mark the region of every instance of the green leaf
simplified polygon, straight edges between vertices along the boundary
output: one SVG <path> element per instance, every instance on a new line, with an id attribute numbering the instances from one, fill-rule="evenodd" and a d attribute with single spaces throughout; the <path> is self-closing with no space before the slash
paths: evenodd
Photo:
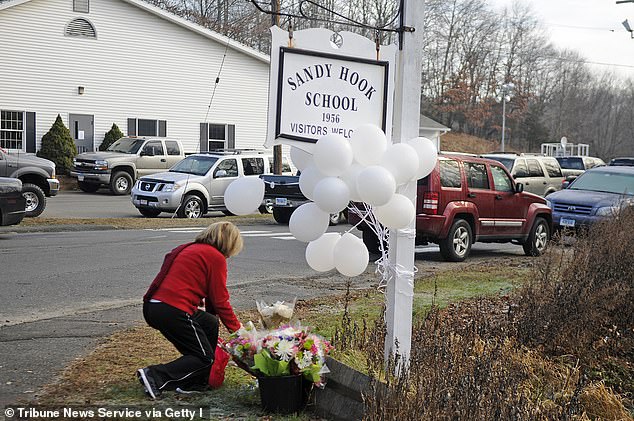
<path id="1" fill-rule="evenodd" d="M 320 381 L 322 376 L 318 373 L 321 369 L 320 365 L 314 364 L 301 371 L 303 372 L 302 373 L 306 379 L 310 380 L 311 382 L 316 383 Z"/>
<path id="2" fill-rule="evenodd" d="M 256 369 L 266 376 L 281 376 L 290 375 L 290 371 L 289 362 L 277 360 L 273 359 L 270 354 L 267 350 L 263 350 L 254 356 L 254 365 L 251 369 Z"/>

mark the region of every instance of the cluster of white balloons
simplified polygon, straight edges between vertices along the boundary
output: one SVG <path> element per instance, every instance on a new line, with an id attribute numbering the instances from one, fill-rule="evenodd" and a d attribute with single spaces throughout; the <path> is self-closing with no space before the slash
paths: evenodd
<path id="1" fill-rule="evenodd" d="M 305 196 L 312 201 L 301 206 L 290 216 L 289 229 L 298 240 L 309 243 L 306 252 L 306 259 L 310 267 L 317 271 L 328 271 L 336 268 L 344 276 L 356 276 L 364 272 L 369 261 L 369 253 L 362 240 L 352 234 L 324 233 L 328 227 L 329 215 L 343 211 L 350 201 L 364 202 L 372 206 L 374 215 L 380 223 L 389 228 L 398 229 L 407 227 L 415 217 L 415 206 L 407 197 L 397 192 L 397 187 L 428 175 L 436 165 L 437 155 L 436 147 L 429 139 L 418 137 L 405 143 L 389 144 L 383 131 L 377 125 L 365 124 L 356 128 L 349 140 L 338 134 L 329 134 L 318 139 L 311 154 L 295 147 L 291 147 L 291 160 L 301 172 L 299 183 L 300 189 Z"/>
<path id="2" fill-rule="evenodd" d="M 369 261 L 369 253 L 362 240 L 350 233 L 326 233 L 329 223 L 329 216 L 343 211 L 351 201 L 364 202 L 372 206 L 372 210 L 378 222 L 389 228 L 398 229 L 407 227 L 415 217 L 415 207 L 409 198 L 397 192 L 397 187 L 428 175 L 436 165 L 437 153 L 435 145 L 428 138 L 418 137 L 403 143 L 389 144 L 383 131 L 377 125 L 365 124 L 356 128 L 349 140 L 338 134 L 329 134 L 321 137 L 315 144 L 311 154 L 297 147 L 291 147 L 291 160 L 300 171 L 299 186 L 302 193 L 312 201 L 302 205 L 292 213 L 289 223 L 289 229 L 296 239 L 309 243 L 306 250 L 306 259 L 310 267 L 321 272 L 336 269 L 345 276 L 357 276 L 364 272 Z M 264 182 L 258 177 L 239 177 L 227 187 L 224 197 L 225 205 L 229 211 L 237 215 L 253 214 L 262 203 L 264 192 Z"/>

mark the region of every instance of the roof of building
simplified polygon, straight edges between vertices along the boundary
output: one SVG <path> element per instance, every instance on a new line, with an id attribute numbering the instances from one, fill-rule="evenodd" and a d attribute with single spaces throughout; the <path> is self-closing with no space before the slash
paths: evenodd
<path id="1" fill-rule="evenodd" d="M 209 39 L 228 46 L 233 49 L 266 63 L 270 63 L 270 57 L 267 55 L 216 32 L 196 24 L 162 9 L 140 0 L 121 0 L 175 24 L 190 30 Z M 32 1 L 33 0 L 0 0 L 0 11 Z"/>
<path id="2" fill-rule="evenodd" d="M 441 124 L 430 118 L 423 115 L 420 116 L 419 128 L 424 129 L 437 130 L 445 132 L 451 131 L 451 129 Z"/>

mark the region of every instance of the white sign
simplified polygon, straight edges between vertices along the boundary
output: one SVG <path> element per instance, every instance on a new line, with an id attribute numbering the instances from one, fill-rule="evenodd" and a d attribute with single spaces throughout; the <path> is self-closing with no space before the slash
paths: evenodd
<path id="1" fill-rule="evenodd" d="M 310 152 L 318 139 L 326 134 L 337 133 L 349 138 L 355 128 L 362 124 L 375 124 L 384 130 L 389 141 L 391 135 L 396 45 L 380 46 L 378 51 L 374 41 L 350 32 L 335 33 L 322 27 L 293 32 L 292 36 L 278 27 L 272 27 L 271 67 L 269 85 L 269 114 L 266 147 L 278 144 L 292 145 Z M 333 40 L 338 37 L 337 45 Z"/>
<path id="2" fill-rule="evenodd" d="M 374 123 L 385 131 L 386 127 L 387 107 L 386 97 L 389 73 L 388 62 L 349 58 L 335 55 L 285 48 L 281 48 L 278 86 L 275 137 L 308 142 L 315 142 L 322 136 L 332 133 L 337 133 L 349 138 L 354 128 L 365 123 Z"/>
<path id="3" fill-rule="evenodd" d="M 79 130 L 78 132 L 77 139 L 80 140 L 84 140 L 85 138 L 85 134 L 83 130 Z"/>

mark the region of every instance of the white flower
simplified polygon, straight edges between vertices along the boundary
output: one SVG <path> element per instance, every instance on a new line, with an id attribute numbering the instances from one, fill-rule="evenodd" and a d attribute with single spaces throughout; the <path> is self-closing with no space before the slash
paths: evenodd
<path id="1" fill-rule="evenodd" d="M 308 367 L 312 364 L 312 361 L 313 355 L 311 351 L 304 351 L 303 355 L 301 359 L 296 358 L 296 362 L 298 366 L 300 369 L 304 369 Z"/>
<path id="2" fill-rule="evenodd" d="M 293 356 L 293 352 L 294 342 L 285 340 L 280 340 L 277 345 L 275 349 L 275 354 L 283 361 L 289 361 Z"/>

